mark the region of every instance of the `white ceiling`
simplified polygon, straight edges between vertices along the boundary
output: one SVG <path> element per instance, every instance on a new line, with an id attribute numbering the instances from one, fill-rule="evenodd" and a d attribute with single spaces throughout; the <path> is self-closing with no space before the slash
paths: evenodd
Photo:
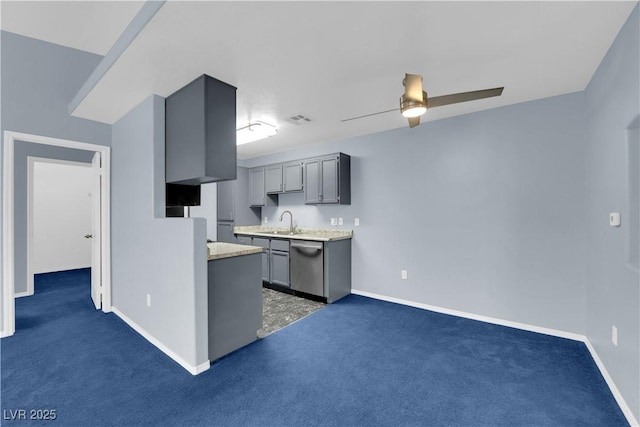
<path id="1" fill-rule="evenodd" d="M 423 122 L 583 90 L 637 2 L 267 2 L 171 2 L 164 5 L 144 30 L 76 110 L 74 115 L 112 124 L 152 93 L 166 97 L 204 72 L 237 87 L 238 127 L 253 119 L 279 125 L 278 136 L 238 147 L 239 158 L 247 158 L 308 144 L 351 137 L 406 126 L 406 120 L 395 112 L 343 123 L 339 120 L 397 107 L 405 72 L 424 75 L 424 88 L 431 96 L 503 86 L 503 96 L 428 110 Z M 139 9 L 142 3 L 104 2 L 33 2 L 8 5 L 2 1 L 2 29 L 93 52 L 104 54 Z M 291 123 L 287 118 L 297 114 L 307 115 L 313 121 L 300 125 Z"/>

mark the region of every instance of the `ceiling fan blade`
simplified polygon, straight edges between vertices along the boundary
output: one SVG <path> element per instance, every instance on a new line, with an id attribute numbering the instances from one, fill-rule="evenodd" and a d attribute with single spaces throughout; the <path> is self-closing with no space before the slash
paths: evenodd
<path id="1" fill-rule="evenodd" d="M 502 94 L 504 87 L 482 90 L 467 92 L 446 95 L 435 97 L 431 97 L 427 99 L 427 107 L 430 108 L 442 106 L 457 103 L 465 102 L 480 99 L 491 97 L 499 96 Z"/>
<path id="2" fill-rule="evenodd" d="M 405 74 L 405 78 L 403 82 L 405 89 L 405 99 L 422 102 L 424 101 L 423 97 L 422 80 L 422 76 L 413 74 Z"/>
<path id="3" fill-rule="evenodd" d="M 420 123 L 420 116 L 416 116 L 418 117 L 412 117 L 408 118 L 409 126 L 411 128 L 418 126 Z"/>
<path id="4" fill-rule="evenodd" d="M 341 120 L 341 122 L 344 122 L 358 119 L 376 115 L 386 113 L 395 111 L 399 111 L 399 108 L 394 108 L 394 109 L 382 111 L 364 115 L 353 117 L 346 119 Z"/>

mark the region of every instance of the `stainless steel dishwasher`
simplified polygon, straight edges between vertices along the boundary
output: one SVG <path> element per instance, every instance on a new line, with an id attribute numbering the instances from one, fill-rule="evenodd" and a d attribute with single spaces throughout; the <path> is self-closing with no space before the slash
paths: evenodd
<path id="1" fill-rule="evenodd" d="M 324 296 L 323 246 L 322 242 L 311 241 L 291 240 L 290 244 L 291 280 L 291 289 L 318 296 Z"/>

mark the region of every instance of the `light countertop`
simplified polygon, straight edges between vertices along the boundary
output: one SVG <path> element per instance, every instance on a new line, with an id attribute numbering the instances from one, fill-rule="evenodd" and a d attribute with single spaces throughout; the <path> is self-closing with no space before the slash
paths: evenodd
<path id="1" fill-rule="evenodd" d="M 234 234 L 257 237 L 290 239 L 299 240 L 322 241 L 329 241 L 350 239 L 354 236 L 352 230 L 330 229 L 307 229 L 305 228 L 297 229 L 295 234 L 291 235 L 288 231 L 288 227 L 247 226 L 234 227 Z"/>
<path id="2" fill-rule="evenodd" d="M 256 246 L 245 245 L 221 242 L 207 243 L 208 251 L 208 260 L 213 260 L 238 256 L 264 252 L 264 248 Z"/>

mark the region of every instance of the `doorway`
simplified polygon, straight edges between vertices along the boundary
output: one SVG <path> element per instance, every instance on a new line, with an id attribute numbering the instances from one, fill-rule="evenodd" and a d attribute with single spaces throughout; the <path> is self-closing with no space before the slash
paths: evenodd
<path id="1" fill-rule="evenodd" d="M 94 152 L 93 167 L 96 172 L 95 187 L 100 196 L 93 199 L 93 217 L 100 218 L 92 233 L 100 237 L 93 246 L 92 266 L 96 267 L 95 284 L 92 280 L 92 295 L 97 308 L 101 308 L 103 312 L 111 312 L 110 243 L 110 147 L 69 140 L 15 132 L 5 131 L 3 137 L 4 145 L 3 149 L 2 238 L 3 257 L 2 268 L 2 302 L 3 312 L 0 336 L 4 337 L 15 334 L 15 270 L 14 211 L 14 172 L 14 145 L 23 142 L 39 144 L 90 151 Z M 98 290 L 95 294 L 94 287 Z"/>
<path id="2" fill-rule="evenodd" d="M 27 178 L 27 284 L 25 293 L 15 290 L 15 297 L 30 296 L 34 294 L 34 275 L 37 274 L 91 267 L 92 262 L 91 255 L 92 221 L 99 221 L 92 218 L 92 206 L 91 199 L 93 191 L 92 178 L 93 173 L 91 163 L 28 156 L 27 161 L 28 167 Z"/>

